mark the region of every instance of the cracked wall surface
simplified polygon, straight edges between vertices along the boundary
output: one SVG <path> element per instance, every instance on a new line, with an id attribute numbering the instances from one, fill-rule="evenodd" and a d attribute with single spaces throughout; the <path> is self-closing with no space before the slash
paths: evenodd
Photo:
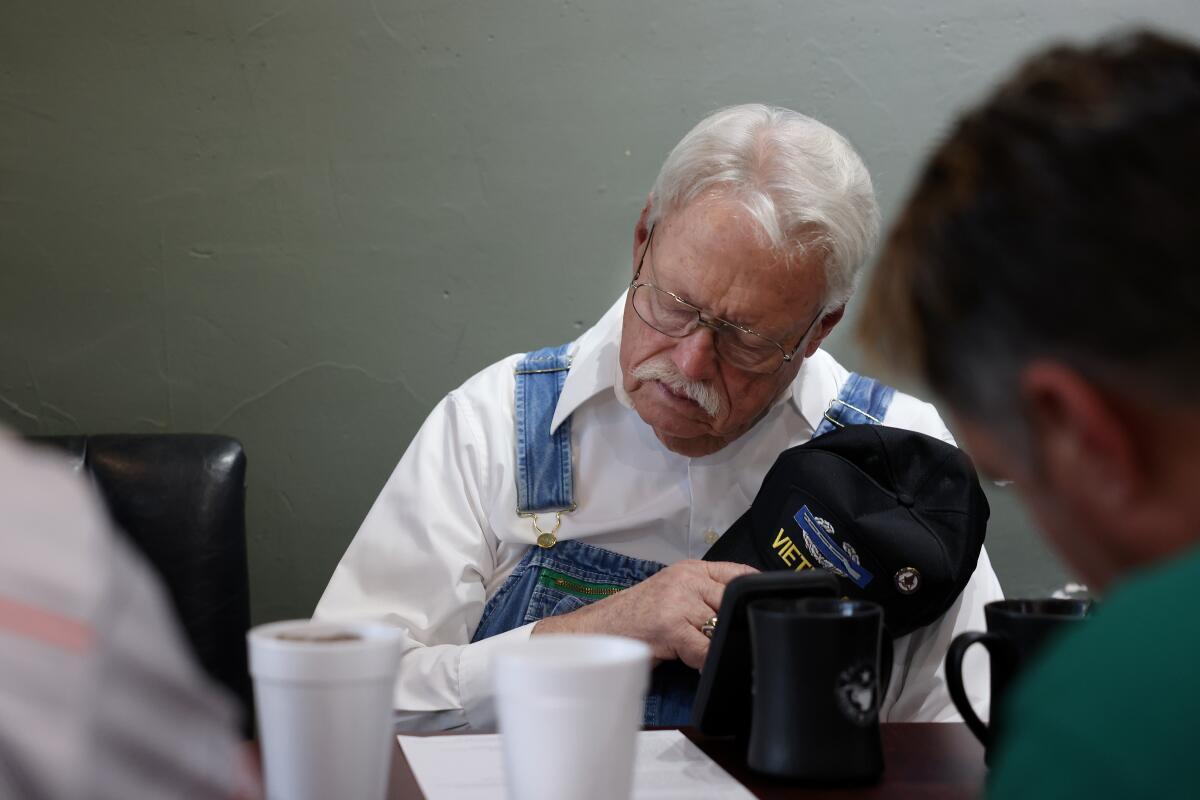
<path id="1" fill-rule="evenodd" d="M 212 431 L 239 437 L 249 456 L 248 530 L 255 621 L 307 615 L 365 512 L 423 417 L 444 393 L 499 356 L 569 339 L 599 316 L 629 279 L 632 226 L 663 156 L 693 123 L 714 107 L 755 99 L 797 108 L 831 123 L 857 144 L 874 175 L 886 215 L 893 213 L 932 139 L 1020 55 L 1057 36 L 1079 37 L 1146 20 L 1183 35 L 1200 38 L 1200 7 L 1194 1 L 1045 3 L 1037 0 L 813 3 L 574 0 L 489 3 L 448 0 L 175 0 L 7 0 L 0 15 L 0 423 L 25 433 Z M 1041 592 L 1064 578 L 1006 492 L 993 489 L 994 520 L 988 546 L 1009 593 Z M 830 347 L 850 367 L 861 363 L 841 326 Z"/>

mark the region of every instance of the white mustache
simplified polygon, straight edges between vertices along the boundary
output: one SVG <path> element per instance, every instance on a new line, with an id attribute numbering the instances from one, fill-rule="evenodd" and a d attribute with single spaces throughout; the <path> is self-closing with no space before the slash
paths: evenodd
<path id="1" fill-rule="evenodd" d="M 724 409 L 724 403 L 719 393 L 707 382 L 691 380 L 682 375 L 671 361 L 664 357 L 658 357 L 640 365 L 633 370 L 633 376 L 642 381 L 658 381 L 676 393 L 685 395 L 703 409 L 707 415 L 713 418 L 720 416 Z"/>

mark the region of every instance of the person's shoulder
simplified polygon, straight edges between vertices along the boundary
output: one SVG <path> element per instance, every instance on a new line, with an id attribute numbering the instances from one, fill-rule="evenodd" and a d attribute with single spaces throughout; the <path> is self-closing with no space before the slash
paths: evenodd
<path id="1" fill-rule="evenodd" d="M 1127 625 L 1143 621 L 1143 615 L 1152 608 L 1167 610 L 1172 606 L 1185 602 L 1189 599 L 1200 599 L 1200 542 L 1174 558 L 1168 559 L 1132 574 L 1113 591 L 1110 598 L 1101 608 L 1101 616 L 1111 619 L 1112 624 Z M 1200 639 L 1200 625 L 1190 625 L 1188 629 Z M 1155 614 L 1155 617 L 1176 618 L 1174 614 Z"/>
<path id="2" fill-rule="evenodd" d="M 529 352 L 519 352 L 507 356 L 481 369 L 447 394 L 430 415 L 430 420 L 444 418 L 465 425 L 474 430 L 476 436 L 498 441 L 502 450 L 509 449 L 503 443 L 508 437 L 515 436 L 513 425 L 515 407 L 516 369 Z"/>
<path id="3" fill-rule="evenodd" d="M 3 519 L 0 523 L 0 542 L 18 537 L 32 541 L 51 541 L 54 547 L 66 549 L 85 545 L 91 540 L 107 538 L 107 519 L 100 509 L 95 491 L 83 474 L 71 468 L 66 456 L 46 446 L 31 445 L 6 432 L 0 432 L 0 505 L 4 509 Z"/>
<path id="4" fill-rule="evenodd" d="M 1200 689 L 1194 681 L 1194 665 L 1200 656 L 1200 629 L 1189 614 L 1200 598 L 1200 551 L 1194 551 L 1129 579 L 1102 602 L 1095 614 L 1053 643 L 1016 686 L 1007 708 L 1006 734 L 993 774 L 994 797 L 1028 796 L 1024 779 L 1031 771 L 1061 790 L 1057 796 L 1077 796 L 1085 786 L 1101 785 L 1114 794 L 1161 783 L 1169 797 L 1171 788 L 1195 780 L 1199 768 L 1191 751 L 1191 727 L 1200 711 Z M 1039 791 L 1031 796 L 1055 796 Z"/>
<path id="5" fill-rule="evenodd" d="M 527 353 L 513 353 L 485 367 L 474 374 L 448 394 L 457 400 L 467 402 L 490 402 L 495 400 L 497 393 L 503 391 L 510 398 L 515 384 L 515 369 Z"/>
<path id="6" fill-rule="evenodd" d="M 114 538 L 108 518 L 92 485 L 69 466 L 66 457 L 48 448 L 32 446 L 7 433 L 0 433 L 0 509 L 0 548 L 6 555 L 0 562 L 0 581 L 9 597 L 31 606 L 78 619 L 88 619 L 99 602 L 109 577 Z"/>
<path id="7" fill-rule="evenodd" d="M 0 473 L 5 479 L 5 484 L 32 484 L 51 483 L 55 491 L 60 491 L 67 486 L 78 486 L 78 481 L 65 453 L 60 453 L 48 445 L 35 444 L 22 439 L 12 432 L 0 429 Z M 14 495 L 13 501 L 18 502 L 22 499 Z"/>
<path id="8" fill-rule="evenodd" d="M 1065 685 L 1080 663 L 1089 664 L 1109 691 L 1144 698 L 1156 689 L 1145 681 L 1170 680 L 1172 676 L 1182 680 L 1177 698 L 1200 713 L 1200 690 L 1189 677 L 1200 654 L 1200 627 L 1192 616 L 1192 611 L 1200 602 L 1200 546 L 1132 574 L 1116 587 L 1101 601 L 1092 619 L 1063 641 L 1047 660 L 1049 679 Z"/>
<path id="9" fill-rule="evenodd" d="M 890 426 L 904 428 L 928 435 L 953 445 L 957 443 L 934 405 L 907 393 L 896 390 L 883 423 Z"/>
<path id="10" fill-rule="evenodd" d="M 951 444 L 956 443 L 936 408 L 932 404 L 900 390 L 895 390 L 887 412 L 883 419 L 883 424 L 914 431 L 934 437 Z M 819 348 L 810 358 L 814 372 L 838 391 L 852 373 L 825 350 Z M 859 373 L 874 380 L 878 379 L 864 373 Z"/>
<path id="11" fill-rule="evenodd" d="M 447 401 L 460 408 L 465 406 L 478 415 L 488 417 L 498 414 L 511 419 L 514 403 L 515 375 L 517 367 L 529 353 L 541 348 L 533 348 L 529 351 L 511 354 L 481 369 L 448 394 Z"/>
<path id="12" fill-rule="evenodd" d="M 1102 600 L 1091 618 L 1076 626 L 1053 644 L 1018 688 L 1015 705 L 1019 713 L 1040 713 L 1047 707 L 1083 719 L 1098 717 L 1167 724 L 1174 715 L 1200 713 L 1200 689 L 1191 678 L 1196 660 L 1200 658 L 1200 628 L 1190 614 L 1200 600 L 1200 550 L 1195 550 L 1132 576 Z M 1169 691 L 1170 703 L 1158 695 Z"/>

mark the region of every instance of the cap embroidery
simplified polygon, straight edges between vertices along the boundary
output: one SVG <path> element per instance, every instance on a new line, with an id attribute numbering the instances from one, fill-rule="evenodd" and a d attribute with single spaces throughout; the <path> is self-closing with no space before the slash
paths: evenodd
<path id="1" fill-rule="evenodd" d="M 852 581 L 861 588 L 865 588 L 873 579 L 873 575 L 861 565 L 860 558 L 854 549 L 845 542 L 839 543 L 834 540 L 835 529 L 828 521 L 813 515 L 806 504 L 795 514 L 794 519 L 800 526 L 806 548 L 818 564 L 839 576 Z"/>

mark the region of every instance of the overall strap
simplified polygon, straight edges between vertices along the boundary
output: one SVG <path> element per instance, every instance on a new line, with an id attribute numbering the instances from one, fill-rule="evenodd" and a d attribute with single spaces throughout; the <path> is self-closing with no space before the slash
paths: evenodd
<path id="1" fill-rule="evenodd" d="M 882 424 L 895 393 L 895 389 L 869 377 L 853 372 L 845 382 L 837 398 L 831 401 L 822 421 L 813 434 L 814 438 L 847 425 L 864 424 Z"/>
<path id="2" fill-rule="evenodd" d="M 518 515 L 532 517 L 539 513 L 561 513 L 574 510 L 570 424 L 570 419 L 565 419 L 554 433 L 550 433 L 551 422 L 570 366 L 569 344 L 545 348 L 527 354 L 515 368 L 516 477 L 518 494 Z M 553 531 L 546 532 L 537 527 L 535 517 L 534 525 L 539 534 L 539 544 L 545 547 L 554 545 Z"/>

